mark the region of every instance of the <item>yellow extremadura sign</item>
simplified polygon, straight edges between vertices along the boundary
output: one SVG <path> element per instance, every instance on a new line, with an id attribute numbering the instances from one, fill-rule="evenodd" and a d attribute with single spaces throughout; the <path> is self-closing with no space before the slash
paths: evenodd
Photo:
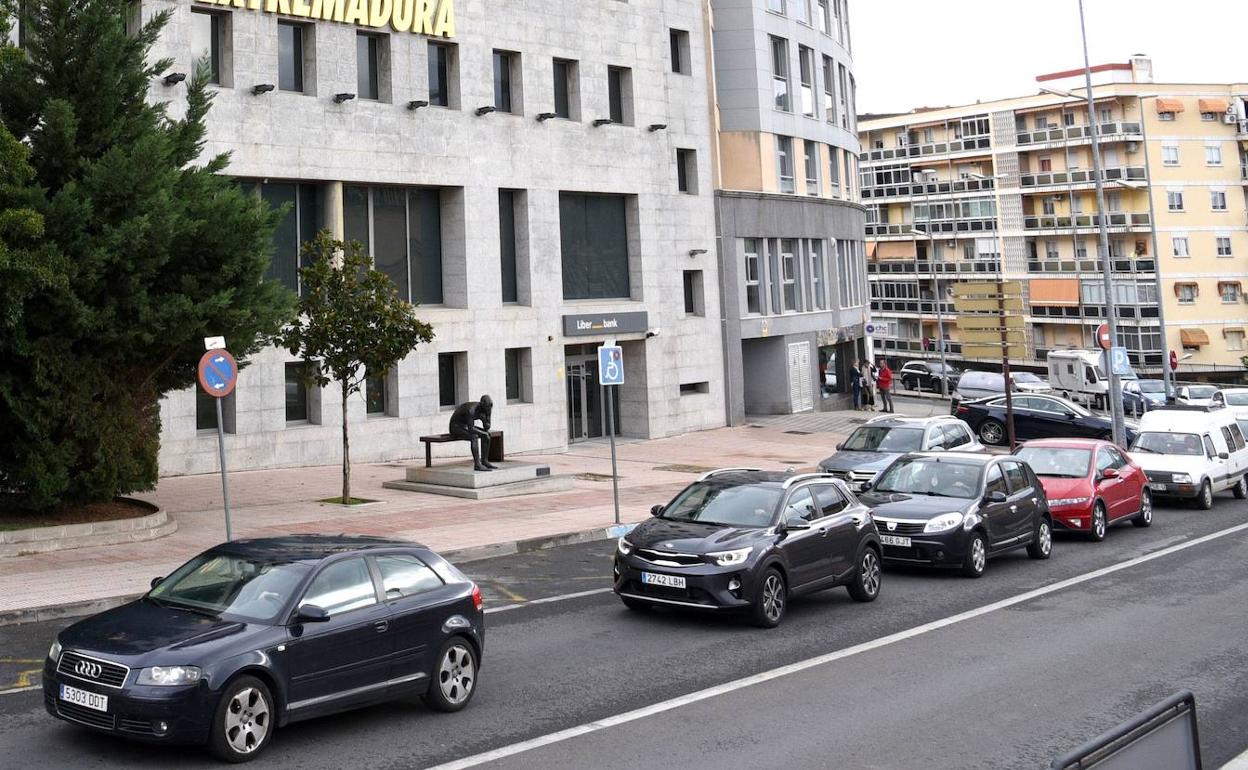
<path id="1" fill-rule="evenodd" d="M 391 27 L 394 31 L 449 38 L 455 35 L 453 0 L 198 0 L 203 4 L 225 6 L 316 20 L 331 21 L 373 28 Z"/>

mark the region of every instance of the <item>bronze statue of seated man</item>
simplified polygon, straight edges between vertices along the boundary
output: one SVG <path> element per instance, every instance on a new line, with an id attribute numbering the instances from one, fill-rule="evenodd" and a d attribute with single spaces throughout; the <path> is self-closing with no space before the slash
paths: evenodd
<path id="1" fill-rule="evenodd" d="M 488 461 L 490 442 L 489 430 L 493 403 L 489 395 L 483 395 L 479 401 L 460 404 L 451 415 L 448 432 L 452 437 L 468 441 L 476 471 L 490 471 L 498 468 Z M 478 420 L 481 424 L 479 427 L 475 424 Z"/>

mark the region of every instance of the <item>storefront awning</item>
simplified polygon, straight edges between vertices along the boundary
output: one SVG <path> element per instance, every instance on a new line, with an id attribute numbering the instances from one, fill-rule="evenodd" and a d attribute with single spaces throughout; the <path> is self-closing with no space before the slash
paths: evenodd
<path id="1" fill-rule="evenodd" d="M 1179 113 L 1184 111 L 1184 105 L 1182 100 L 1169 98 L 1158 98 L 1156 101 L 1156 108 L 1158 113 Z"/>
<path id="2" fill-rule="evenodd" d="M 1202 98 L 1198 100 L 1199 113 L 1225 113 L 1228 108 L 1228 102 L 1224 99 Z"/>
<path id="3" fill-rule="evenodd" d="M 1185 347 L 1197 347 L 1210 344 L 1209 338 L 1205 330 L 1200 328 L 1183 328 L 1180 330 L 1181 344 Z"/>

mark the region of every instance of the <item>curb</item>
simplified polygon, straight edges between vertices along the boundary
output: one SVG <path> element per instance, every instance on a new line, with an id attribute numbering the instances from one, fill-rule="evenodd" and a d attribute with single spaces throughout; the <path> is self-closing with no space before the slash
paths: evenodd
<path id="1" fill-rule="evenodd" d="M 502 556 L 520 554 L 568 545 L 612 539 L 622 536 L 632 530 L 638 523 L 621 524 L 552 535 L 444 551 L 437 551 L 441 556 L 456 565 Z M 0 626 L 20 625 L 93 614 L 122 605 L 140 597 L 142 592 L 102 598 L 13 610 L 0 611 Z"/>

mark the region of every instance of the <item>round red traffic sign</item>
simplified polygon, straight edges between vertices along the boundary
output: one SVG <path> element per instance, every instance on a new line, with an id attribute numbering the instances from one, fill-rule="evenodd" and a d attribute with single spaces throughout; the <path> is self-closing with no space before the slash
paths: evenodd
<path id="1" fill-rule="evenodd" d="M 1101 348 L 1108 351 L 1112 346 L 1112 342 L 1109 331 L 1109 325 L 1106 322 L 1097 328 L 1096 337 L 1098 343 Z"/>
<path id="2" fill-rule="evenodd" d="M 1178 359 L 1176 350 L 1171 350 L 1169 354 L 1169 362 L 1171 371 L 1177 370 Z"/>
<path id="3" fill-rule="evenodd" d="M 232 355 L 224 349 L 214 349 L 206 352 L 201 358 L 197 367 L 198 382 L 203 390 L 209 395 L 216 398 L 223 398 L 229 395 L 235 388 L 238 376 L 238 366 Z"/>

